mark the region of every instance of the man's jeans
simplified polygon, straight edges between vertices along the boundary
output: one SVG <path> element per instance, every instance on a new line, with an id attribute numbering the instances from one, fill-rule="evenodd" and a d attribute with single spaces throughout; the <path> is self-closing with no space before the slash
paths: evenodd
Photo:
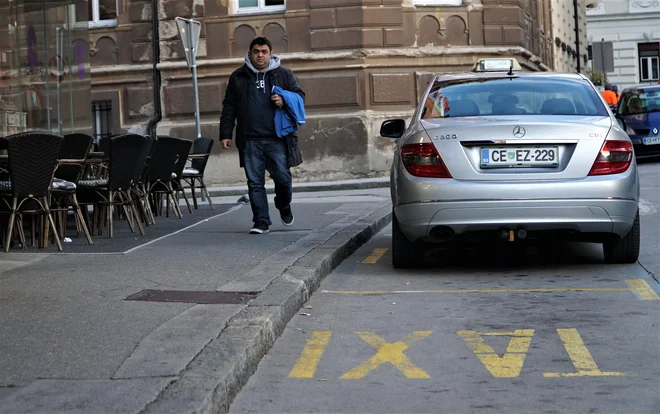
<path id="1" fill-rule="evenodd" d="M 272 140 L 261 140 L 247 139 L 244 154 L 244 167 L 248 183 L 250 201 L 253 214 L 253 222 L 263 222 L 272 225 L 269 215 L 269 211 L 267 195 L 265 188 L 265 171 L 268 171 L 275 184 L 275 205 L 279 210 L 290 205 L 292 198 L 292 176 L 287 164 L 287 153 L 284 139 Z"/>

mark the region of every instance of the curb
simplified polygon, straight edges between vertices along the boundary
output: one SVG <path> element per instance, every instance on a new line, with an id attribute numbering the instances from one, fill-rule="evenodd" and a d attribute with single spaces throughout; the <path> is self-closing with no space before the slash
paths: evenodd
<path id="1" fill-rule="evenodd" d="M 199 353 L 181 374 L 169 384 L 159 397 L 145 408 L 141 413 L 227 413 L 234 399 L 257 368 L 258 364 L 284 330 L 286 325 L 321 284 L 322 280 L 344 260 L 391 222 L 391 206 L 388 205 L 342 230 L 298 260 L 283 273 L 274 279 L 264 291 L 228 322 L 227 327 Z"/>
<path id="2" fill-rule="evenodd" d="M 337 191 L 346 190 L 385 188 L 390 186 L 390 179 L 388 177 L 374 179 L 327 182 L 294 183 L 293 188 L 294 193 L 299 192 Z M 211 197 L 234 196 L 240 196 L 247 194 L 248 190 L 247 186 L 234 186 L 230 187 L 207 187 Z M 267 194 L 274 194 L 274 186 L 271 184 L 265 186 Z"/>

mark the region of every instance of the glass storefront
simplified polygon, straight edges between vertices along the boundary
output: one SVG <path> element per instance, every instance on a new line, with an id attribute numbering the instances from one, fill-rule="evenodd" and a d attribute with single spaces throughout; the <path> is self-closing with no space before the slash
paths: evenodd
<path id="1" fill-rule="evenodd" d="M 88 22 L 75 13 L 77 0 L 46 1 L 40 0 L 0 0 L 0 137 L 28 130 L 43 130 L 60 134 L 79 132 L 90 134 L 92 130 L 90 62 L 88 40 Z"/>

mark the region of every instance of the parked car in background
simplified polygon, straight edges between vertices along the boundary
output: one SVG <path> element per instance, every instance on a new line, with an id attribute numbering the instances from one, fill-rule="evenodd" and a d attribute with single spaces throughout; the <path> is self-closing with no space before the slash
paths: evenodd
<path id="1" fill-rule="evenodd" d="M 438 75 L 429 83 L 407 128 L 404 119 L 386 120 L 381 127 L 381 136 L 397 139 L 391 174 L 393 266 L 401 268 L 414 266 L 424 261 L 426 249 L 430 246 L 458 246 L 470 240 L 513 243 L 537 239 L 565 239 L 602 243 L 605 260 L 610 263 L 633 263 L 638 259 L 640 243 L 639 200 L 639 177 L 630 138 L 620 126 L 592 83 L 584 75 L 521 71 L 515 59 L 483 59 L 472 72 Z"/>
<path id="2" fill-rule="evenodd" d="M 642 85 L 628 88 L 623 91 L 616 109 L 616 117 L 621 121 L 623 127 L 633 143 L 635 154 L 637 158 L 655 157 L 660 156 L 660 85 Z"/>

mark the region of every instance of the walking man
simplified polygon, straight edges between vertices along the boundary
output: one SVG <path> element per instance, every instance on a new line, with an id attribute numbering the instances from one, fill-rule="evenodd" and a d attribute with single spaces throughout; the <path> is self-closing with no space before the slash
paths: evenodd
<path id="1" fill-rule="evenodd" d="M 275 86 L 281 88 L 288 97 L 295 96 L 304 106 L 304 94 L 292 72 L 280 65 L 280 58 L 272 53 L 272 43 L 264 37 L 257 37 L 251 43 L 244 65 L 231 74 L 224 99 L 220 125 L 220 140 L 224 149 L 231 148 L 233 131 L 236 124 L 236 145 L 239 151 L 240 165 L 244 169 L 248 183 L 248 193 L 253 215 L 253 225 L 250 234 L 263 234 L 268 232 L 271 225 L 267 195 L 265 188 L 265 171 L 268 171 L 275 184 L 275 205 L 279 212 L 282 223 L 286 226 L 292 226 L 294 219 L 290 204 L 292 200 L 292 178 L 290 167 L 299 165 L 302 160 L 295 131 L 279 137 L 275 121 L 277 111 L 288 110 L 287 100 L 280 95 L 271 92 Z"/>

